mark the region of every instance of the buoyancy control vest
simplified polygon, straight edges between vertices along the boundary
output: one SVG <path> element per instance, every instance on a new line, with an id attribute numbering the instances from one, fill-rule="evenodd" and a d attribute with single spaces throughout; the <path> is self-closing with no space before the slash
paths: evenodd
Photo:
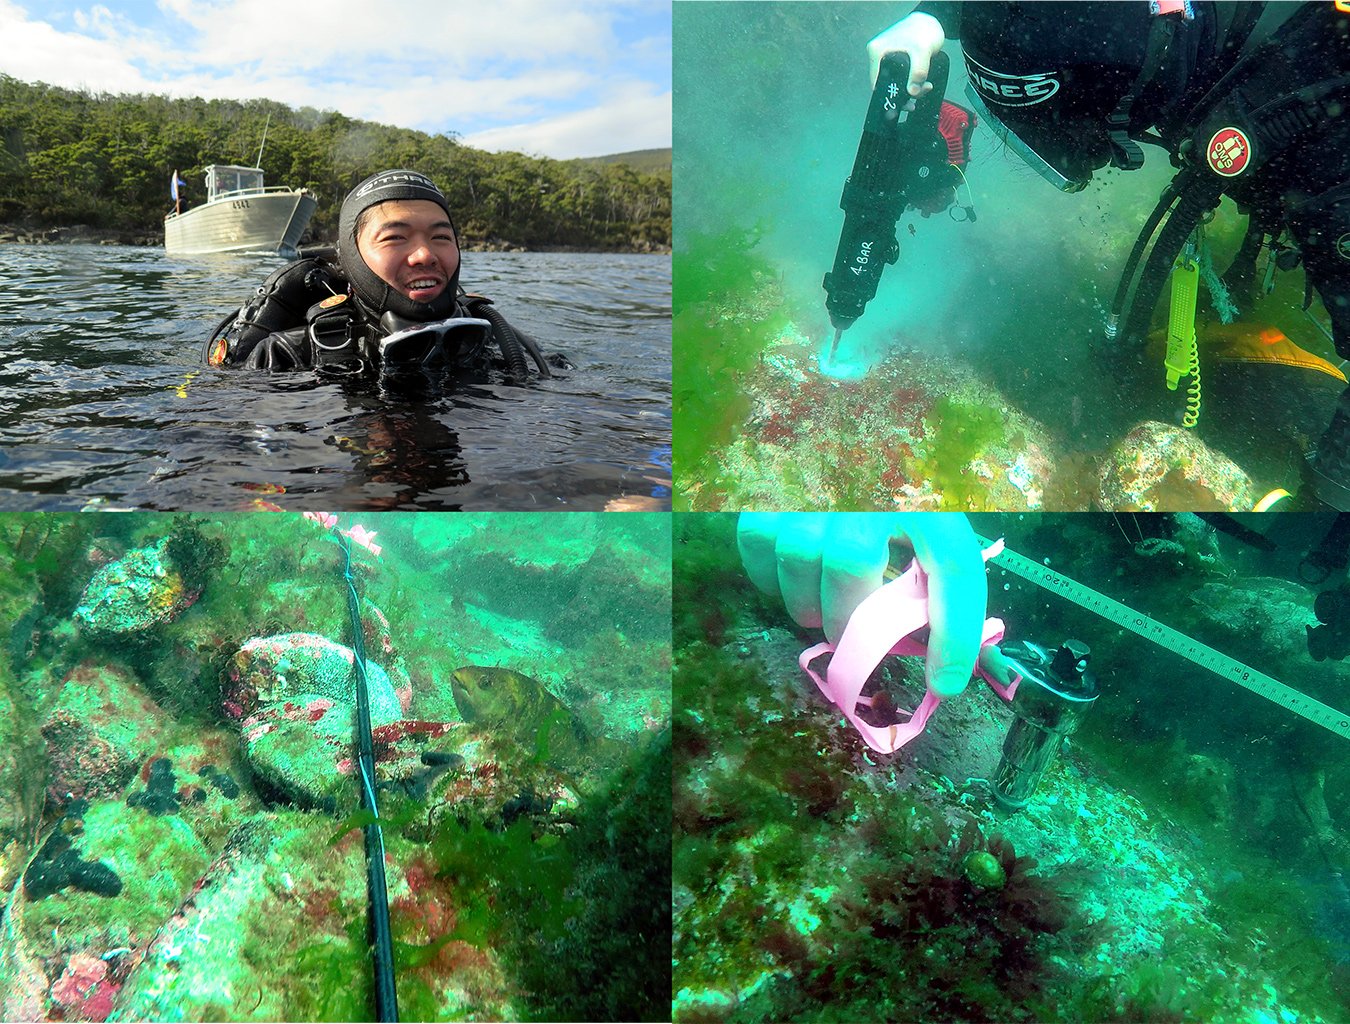
<path id="1" fill-rule="evenodd" d="M 528 356 L 543 377 L 552 375 L 535 339 L 510 324 L 487 297 L 458 291 L 454 302 L 446 304 L 447 317 L 427 323 L 406 319 L 389 310 L 378 316 L 367 308 L 333 259 L 333 249 L 311 250 L 270 274 L 252 297 L 218 324 L 206 342 L 204 359 L 209 365 L 274 370 L 316 369 L 332 375 L 357 375 L 400 367 L 437 365 L 466 366 L 486 361 L 493 345 L 501 353 L 509 378 L 522 379 L 529 375 Z"/>

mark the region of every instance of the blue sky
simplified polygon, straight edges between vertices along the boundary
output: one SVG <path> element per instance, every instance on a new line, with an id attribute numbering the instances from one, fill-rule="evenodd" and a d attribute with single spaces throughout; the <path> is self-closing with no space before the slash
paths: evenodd
<path id="1" fill-rule="evenodd" d="M 562 159 L 671 146 L 671 20 L 669 0 L 459 0 L 406 5 L 370 0 L 115 0 L 89 4 L 41 0 L 0 0 L 0 72 L 25 80 L 108 93 L 132 92 L 242 99 L 263 98 L 436 133 L 455 132 L 468 144 L 495 151 L 513 150 Z"/>

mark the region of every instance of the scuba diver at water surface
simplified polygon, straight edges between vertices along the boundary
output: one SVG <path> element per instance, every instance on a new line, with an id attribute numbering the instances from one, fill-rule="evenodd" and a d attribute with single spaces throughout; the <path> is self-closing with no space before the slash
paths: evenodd
<path id="1" fill-rule="evenodd" d="M 1140 141 L 1162 146 L 1178 169 L 1136 242 L 1115 299 L 1106 333 L 1116 355 L 1137 356 L 1165 281 L 1182 254 L 1204 249 L 1199 230 L 1226 195 L 1249 217 L 1245 238 L 1214 296 L 1216 309 L 1233 301 L 1250 308 L 1257 256 L 1269 252 L 1268 271 L 1304 266 L 1306 311 L 1315 288 L 1331 319 L 1331 338 L 1340 356 L 1350 359 L 1350 14 L 1330 0 L 1308 3 L 1166 1 L 1160 2 L 990 3 L 927 2 L 868 43 L 874 82 L 887 54 L 907 56 L 909 105 L 926 102 L 931 64 L 947 39 L 960 39 L 969 77 L 967 93 L 979 116 L 1012 151 L 1063 192 L 1079 192 L 1099 168 L 1137 169 L 1144 164 Z M 1337 509 L 1350 511 L 1350 393 L 1347 388 L 1308 460 L 1308 492 Z M 842 240 L 834 272 L 825 280 L 836 336 L 859 316 L 870 295 L 840 269 L 847 250 Z M 938 191 L 941 206 L 954 201 L 950 179 L 939 173 L 904 200 L 927 214 Z M 875 281 L 883 261 L 872 257 L 870 267 L 848 268 Z M 855 203 L 890 201 L 890 197 L 857 189 Z M 1130 306 L 1125 295 L 1142 261 Z M 892 235 L 889 261 L 899 254 Z M 1145 261 L 1144 248 L 1157 236 Z"/>
<path id="2" fill-rule="evenodd" d="M 534 338 L 511 326 L 487 297 L 467 294 L 459 287 L 461 255 L 448 203 L 442 191 L 426 176 L 408 169 L 392 169 L 368 177 L 347 195 L 340 210 L 338 246 L 291 262 L 271 274 L 250 300 L 220 323 L 207 343 L 205 357 L 209 365 L 274 370 L 314 369 L 339 376 L 428 367 L 483 367 L 491 361 L 491 346 L 498 348 L 510 378 L 521 380 L 529 375 L 528 355 L 541 376 L 552 376 Z"/>

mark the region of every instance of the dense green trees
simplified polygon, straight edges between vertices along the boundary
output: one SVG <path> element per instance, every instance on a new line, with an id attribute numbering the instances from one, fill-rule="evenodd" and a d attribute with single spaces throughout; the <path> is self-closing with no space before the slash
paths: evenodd
<path id="1" fill-rule="evenodd" d="M 321 199 L 311 230 L 321 239 L 334 238 L 341 196 L 367 175 L 391 166 L 413 166 L 445 187 L 464 241 L 614 250 L 668 248 L 671 235 L 670 166 L 652 172 L 622 162 L 560 161 L 509 153 L 493 154 L 463 146 L 450 135 L 434 136 L 306 108 L 297 110 L 269 101 L 176 100 L 161 96 L 92 94 L 25 82 L 0 74 L 0 220 L 32 228 L 84 224 L 97 228 L 156 234 L 170 205 L 169 176 L 175 168 L 189 184 L 185 194 L 193 203 L 204 200 L 203 168 L 210 163 L 254 164 L 268 115 L 271 121 L 262 162 L 268 184 L 310 187 Z"/>

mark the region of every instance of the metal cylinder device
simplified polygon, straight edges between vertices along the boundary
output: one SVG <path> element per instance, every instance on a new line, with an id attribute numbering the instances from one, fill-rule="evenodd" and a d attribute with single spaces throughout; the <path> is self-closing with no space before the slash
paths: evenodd
<path id="1" fill-rule="evenodd" d="M 1018 810 L 1025 806 L 1068 735 L 1077 729 L 1098 693 L 1095 677 L 1087 669 L 1091 651 L 1086 643 L 1070 639 L 1052 651 L 1026 640 L 1001 645 L 1001 653 L 1022 678 L 1011 706 L 1015 719 L 1003 743 L 1003 754 L 992 783 L 997 804 L 1007 810 Z"/>

